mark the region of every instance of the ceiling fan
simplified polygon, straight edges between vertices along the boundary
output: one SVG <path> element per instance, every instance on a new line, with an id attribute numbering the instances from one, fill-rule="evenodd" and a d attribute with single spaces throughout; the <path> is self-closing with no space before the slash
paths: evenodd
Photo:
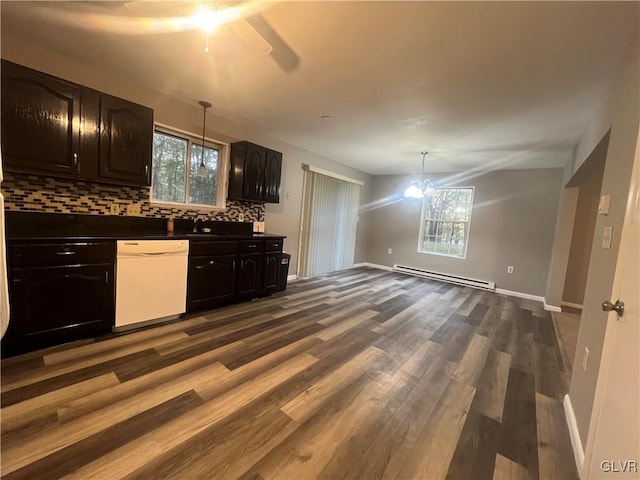
<path id="1" fill-rule="evenodd" d="M 204 33 L 205 39 L 204 51 L 208 51 L 209 36 L 216 28 L 225 25 L 229 27 L 251 51 L 258 55 L 270 55 L 284 71 L 290 71 L 296 68 L 300 60 L 296 54 L 259 13 L 263 1 L 234 2 L 229 5 L 212 0 L 153 1 L 145 0 L 127 1 L 123 4 L 126 9 L 148 20 L 168 21 L 172 30 L 188 30 L 199 29 Z"/>

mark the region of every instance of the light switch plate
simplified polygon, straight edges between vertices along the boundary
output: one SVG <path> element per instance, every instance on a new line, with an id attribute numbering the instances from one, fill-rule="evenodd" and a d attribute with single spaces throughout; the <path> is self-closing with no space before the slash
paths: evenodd
<path id="1" fill-rule="evenodd" d="M 611 245 L 612 235 L 612 227 L 605 227 L 603 231 L 602 241 L 601 245 L 603 249 L 610 249 Z"/>
<path id="2" fill-rule="evenodd" d="M 598 208 L 598 214 L 605 215 L 609 213 L 611 197 L 610 195 L 601 195 L 600 200 Z"/>

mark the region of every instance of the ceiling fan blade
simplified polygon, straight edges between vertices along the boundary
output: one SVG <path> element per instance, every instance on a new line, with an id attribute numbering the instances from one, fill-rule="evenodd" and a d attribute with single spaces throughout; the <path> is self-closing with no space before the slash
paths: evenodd
<path id="1" fill-rule="evenodd" d="M 278 65 L 285 71 L 289 72 L 295 70 L 298 66 L 300 62 L 300 58 L 295 52 L 270 25 L 261 14 L 257 13 L 246 18 L 247 22 L 251 25 L 262 38 L 272 46 L 271 56 Z"/>
<path id="2" fill-rule="evenodd" d="M 249 48 L 259 55 L 267 55 L 273 52 L 273 47 L 245 18 L 238 18 L 238 19 L 229 23 L 228 26 Z"/>

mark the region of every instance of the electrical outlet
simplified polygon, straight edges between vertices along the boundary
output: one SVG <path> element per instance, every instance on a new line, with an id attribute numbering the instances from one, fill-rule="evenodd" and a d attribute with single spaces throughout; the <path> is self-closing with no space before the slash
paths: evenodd
<path id="1" fill-rule="evenodd" d="M 388 254 L 392 254 L 392 248 L 388 248 L 387 252 Z"/>
<path id="2" fill-rule="evenodd" d="M 244 222 L 244 213 L 239 213 L 239 222 Z"/>
<path id="3" fill-rule="evenodd" d="M 514 271 L 514 267 L 512 266 L 508 266 L 507 271 L 507 273 L 512 274 Z"/>
<path id="4" fill-rule="evenodd" d="M 140 216 L 140 205 L 138 204 L 128 204 L 127 207 L 126 212 L 127 216 Z"/>
<path id="5" fill-rule="evenodd" d="M 583 370 L 586 371 L 587 369 L 589 354 L 589 349 L 585 347 L 582 363 Z"/>
<path id="6" fill-rule="evenodd" d="M 110 215 L 119 215 L 120 211 L 120 206 L 116 203 L 112 203 L 110 206 Z"/>

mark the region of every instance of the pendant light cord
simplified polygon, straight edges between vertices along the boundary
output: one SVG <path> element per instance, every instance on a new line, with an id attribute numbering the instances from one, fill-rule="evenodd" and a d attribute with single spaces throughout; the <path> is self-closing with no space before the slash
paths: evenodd
<path id="1" fill-rule="evenodd" d="M 211 107 L 211 103 L 202 100 L 198 102 L 203 108 L 203 119 L 202 138 L 201 163 L 198 169 L 198 176 L 207 176 L 207 170 L 204 161 L 205 140 L 206 112 L 207 108 Z"/>

